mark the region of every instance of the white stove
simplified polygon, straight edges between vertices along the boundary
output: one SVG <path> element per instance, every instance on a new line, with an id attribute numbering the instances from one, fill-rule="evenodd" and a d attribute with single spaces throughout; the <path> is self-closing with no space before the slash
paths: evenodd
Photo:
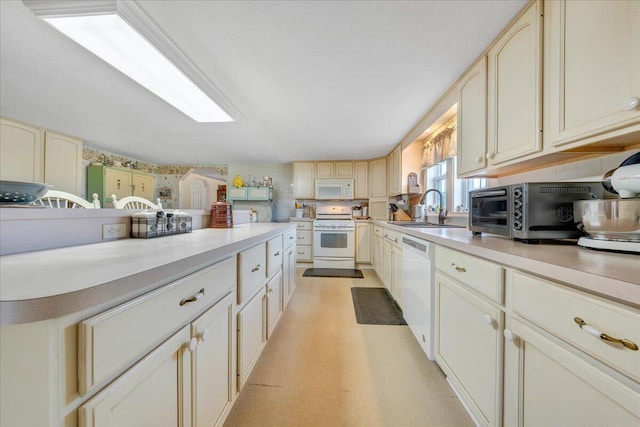
<path id="1" fill-rule="evenodd" d="M 355 268 L 355 221 L 353 220 L 351 208 L 344 206 L 322 206 L 317 208 L 316 213 L 316 218 L 313 223 L 314 243 L 313 247 L 314 259 L 314 268 L 332 268 L 351 269 Z"/>

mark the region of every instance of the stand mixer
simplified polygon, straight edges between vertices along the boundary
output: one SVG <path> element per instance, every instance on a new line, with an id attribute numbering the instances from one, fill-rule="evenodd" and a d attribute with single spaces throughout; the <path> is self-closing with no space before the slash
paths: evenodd
<path id="1" fill-rule="evenodd" d="M 620 199 L 592 200 L 578 201 L 574 202 L 574 214 L 579 227 L 588 235 L 579 239 L 578 245 L 595 249 L 636 253 L 640 254 L 640 151 L 627 159 L 616 169 L 605 174 L 603 184 L 604 188 L 608 191 L 620 195 Z"/>

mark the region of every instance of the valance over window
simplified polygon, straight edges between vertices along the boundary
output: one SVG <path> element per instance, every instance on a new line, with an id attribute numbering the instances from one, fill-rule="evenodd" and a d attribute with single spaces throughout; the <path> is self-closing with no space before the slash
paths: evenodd
<path id="1" fill-rule="evenodd" d="M 442 126 L 427 139 L 424 144 L 422 164 L 423 167 L 430 167 L 456 155 L 457 148 L 456 127 L 456 117 L 453 117 Z"/>

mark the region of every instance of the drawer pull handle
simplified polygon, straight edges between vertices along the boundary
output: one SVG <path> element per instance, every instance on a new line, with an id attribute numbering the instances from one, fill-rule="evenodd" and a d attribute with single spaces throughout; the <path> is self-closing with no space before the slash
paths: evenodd
<path id="1" fill-rule="evenodd" d="M 451 265 L 457 272 L 464 273 L 467 271 L 466 268 L 457 266 L 455 265 L 457 264 L 453 263 Z"/>
<path id="2" fill-rule="evenodd" d="M 600 331 L 594 327 L 588 324 L 582 319 L 578 317 L 575 317 L 574 320 L 577 325 L 583 330 L 589 334 L 605 341 L 621 344 L 625 347 L 629 349 L 634 351 L 638 351 L 638 346 L 633 342 L 624 338 L 622 339 L 612 337 Z"/>
<path id="3" fill-rule="evenodd" d="M 203 295 L 204 297 L 205 291 L 203 287 L 199 292 L 192 296 L 188 298 L 182 299 L 178 305 L 182 306 L 188 303 L 198 301 L 196 300 L 200 299 Z"/>
<path id="4" fill-rule="evenodd" d="M 256 267 L 252 268 L 251 272 L 255 272 L 259 270 L 260 270 L 260 265 L 259 263 Z"/>
<path id="5" fill-rule="evenodd" d="M 298 251 L 297 254 L 299 254 L 303 255 L 305 253 L 303 252 Z"/>
<path id="6" fill-rule="evenodd" d="M 278 251 L 273 255 L 275 256 L 279 256 L 280 255 L 280 251 Z"/>

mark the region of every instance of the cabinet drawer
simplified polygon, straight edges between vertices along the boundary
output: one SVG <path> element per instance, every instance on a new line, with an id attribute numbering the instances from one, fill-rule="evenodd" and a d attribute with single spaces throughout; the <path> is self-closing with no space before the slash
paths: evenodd
<path id="1" fill-rule="evenodd" d="M 79 393 L 84 395 L 102 382 L 131 364 L 155 347 L 171 332 L 176 330 L 234 289 L 236 264 L 232 257 L 226 260 L 185 277 L 161 288 L 79 323 L 79 359 L 78 363 Z M 197 295 L 197 300 L 180 304 L 183 300 Z"/>
<path id="2" fill-rule="evenodd" d="M 503 303 L 503 269 L 501 266 L 485 260 L 440 246 L 436 246 L 436 268 L 451 277 L 475 291 L 498 303 Z"/>
<path id="3" fill-rule="evenodd" d="M 310 221 L 305 221 L 303 222 L 295 222 L 296 228 L 296 230 L 301 231 L 299 230 L 306 231 L 311 231 L 312 229 L 312 222 Z"/>
<path id="4" fill-rule="evenodd" d="M 261 243 L 238 254 L 238 304 L 241 304 L 254 294 L 257 289 L 264 284 L 266 277 L 267 270 L 266 261 L 266 243 Z"/>
<path id="5" fill-rule="evenodd" d="M 278 236 L 271 239 L 267 242 L 267 276 L 270 277 L 277 271 L 281 268 L 282 264 L 282 255 L 283 251 L 282 244 L 282 236 Z"/>
<path id="6" fill-rule="evenodd" d="M 395 245 L 400 246 L 401 238 L 401 237 L 400 233 L 399 233 L 385 229 L 383 229 L 382 232 L 382 236 L 383 236 L 385 240 L 389 241 L 391 244 Z"/>
<path id="7" fill-rule="evenodd" d="M 295 244 L 296 238 L 296 231 L 295 229 L 287 231 L 283 235 L 283 249 L 288 249 L 291 245 Z"/>
<path id="8" fill-rule="evenodd" d="M 640 311 L 605 301 L 514 270 L 512 284 L 513 311 L 518 314 L 614 368 L 630 376 L 636 381 L 640 381 L 640 351 L 633 351 L 620 344 L 610 343 L 589 334 L 578 325 L 573 318 L 580 318 L 588 325 L 612 337 L 629 340 L 640 346 Z"/>
<path id="9" fill-rule="evenodd" d="M 310 246 L 297 246 L 295 250 L 296 256 L 296 260 L 299 261 L 312 261 L 312 247 Z"/>
<path id="10" fill-rule="evenodd" d="M 311 245 L 312 243 L 312 232 L 310 231 L 299 231 L 299 229 L 296 233 L 296 244 L 299 245 Z"/>

